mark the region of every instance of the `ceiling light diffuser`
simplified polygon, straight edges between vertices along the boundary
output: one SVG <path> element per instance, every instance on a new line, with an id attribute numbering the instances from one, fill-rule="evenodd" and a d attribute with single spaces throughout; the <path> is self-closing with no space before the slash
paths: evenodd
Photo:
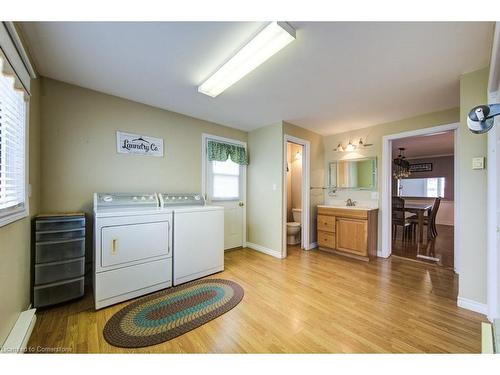
<path id="1" fill-rule="evenodd" d="M 216 97 L 228 88 L 267 60 L 295 39 L 295 31 L 288 23 L 282 22 L 271 22 L 265 27 L 247 44 L 242 48 L 203 83 L 198 88 L 198 92 L 205 94 L 212 97 Z"/>

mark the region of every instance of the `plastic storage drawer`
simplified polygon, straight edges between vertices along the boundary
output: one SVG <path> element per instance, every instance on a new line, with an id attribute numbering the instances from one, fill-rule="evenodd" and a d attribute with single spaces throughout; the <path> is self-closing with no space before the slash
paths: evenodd
<path id="1" fill-rule="evenodd" d="M 85 231 L 84 227 L 79 229 L 62 230 L 44 231 L 36 231 L 36 242 L 42 242 L 58 241 L 85 238 Z"/>
<path id="2" fill-rule="evenodd" d="M 40 286 L 36 286 L 34 289 L 34 306 L 41 307 L 55 304 L 71 300 L 72 299 L 80 297 L 84 295 L 84 277 Z"/>
<path id="3" fill-rule="evenodd" d="M 78 259 L 52 263 L 40 264 L 35 265 L 35 284 L 38 285 L 51 283 L 67 279 L 72 279 L 83 276 L 85 272 L 85 258 L 83 257 Z"/>
<path id="4" fill-rule="evenodd" d="M 36 263 L 44 263 L 53 262 L 77 258 L 83 257 L 85 254 L 85 241 L 82 237 L 82 239 L 60 241 L 56 241 L 41 243 L 36 243 Z"/>
<path id="5" fill-rule="evenodd" d="M 78 218 L 70 218 L 72 219 L 64 218 L 55 218 L 40 220 L 36 220 L 36 226 L 35 231 L 55 231 L 76 229 L 85 228 L 85 217 L 80 217 Z"/>

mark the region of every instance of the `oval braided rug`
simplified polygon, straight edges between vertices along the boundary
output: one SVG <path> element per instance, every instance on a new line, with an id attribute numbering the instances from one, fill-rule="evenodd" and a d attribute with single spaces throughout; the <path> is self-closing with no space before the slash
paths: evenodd
<path id="1" fill-rule="evenodd" d="M 128 305 L 118 312 L 106 323 L 103 333 L 106 341 L 115 346 L 121 347 L 134 348 L 154 345 L 174 338 L 202 325 L 207 322 L 225 313 L 234 307 L 242 300 L 244 292 L 241 286 L 233 281 L 222 279 L 202 279 L 155 293 L 142 298 Z"/>

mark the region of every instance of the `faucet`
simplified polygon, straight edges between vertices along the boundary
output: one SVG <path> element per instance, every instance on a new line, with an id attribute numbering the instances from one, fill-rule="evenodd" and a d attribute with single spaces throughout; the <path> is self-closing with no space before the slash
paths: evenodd
<path id="1" fill-rule="evenodd" d="M 356 201 L 353 201 L 350 197 L 348 200 L 347 198 L 346 205 L 346 206 L 350 207 L 354 207 L 356 203 Z"/>

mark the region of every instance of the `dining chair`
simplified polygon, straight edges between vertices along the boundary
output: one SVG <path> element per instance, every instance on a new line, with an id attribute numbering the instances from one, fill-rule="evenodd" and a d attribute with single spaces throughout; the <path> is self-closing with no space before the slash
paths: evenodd
<path id="1" fill-rule="evenodd" d="M 392 222 L 394 239 L 397 239 L 397 233 L 399 225 L 403 228 L 402 239 L 403 241 L 409 237 L 411 237 L 413 232 L 412 229 L 412 223 L 406 216 L 404 207 L 405 203 L 404 199 L 397 197 L 392 197 Z"/>
<path id="2" fill-rule="evenodd" d="M 424 216 L 423 224 L 427 226 L 427 235 L 428 239 L 432 239 L 436 238 L 438 234 L 436 225 L 436 221 L 437 213 L 439 209 L 441 200 L 443 198 L 437 197 L 439 198 L 435 198 L 433 205 L 428 216 Z M 418 219 L 416 215 L 409 218 L 414 231 L 418 225 Z"/>

